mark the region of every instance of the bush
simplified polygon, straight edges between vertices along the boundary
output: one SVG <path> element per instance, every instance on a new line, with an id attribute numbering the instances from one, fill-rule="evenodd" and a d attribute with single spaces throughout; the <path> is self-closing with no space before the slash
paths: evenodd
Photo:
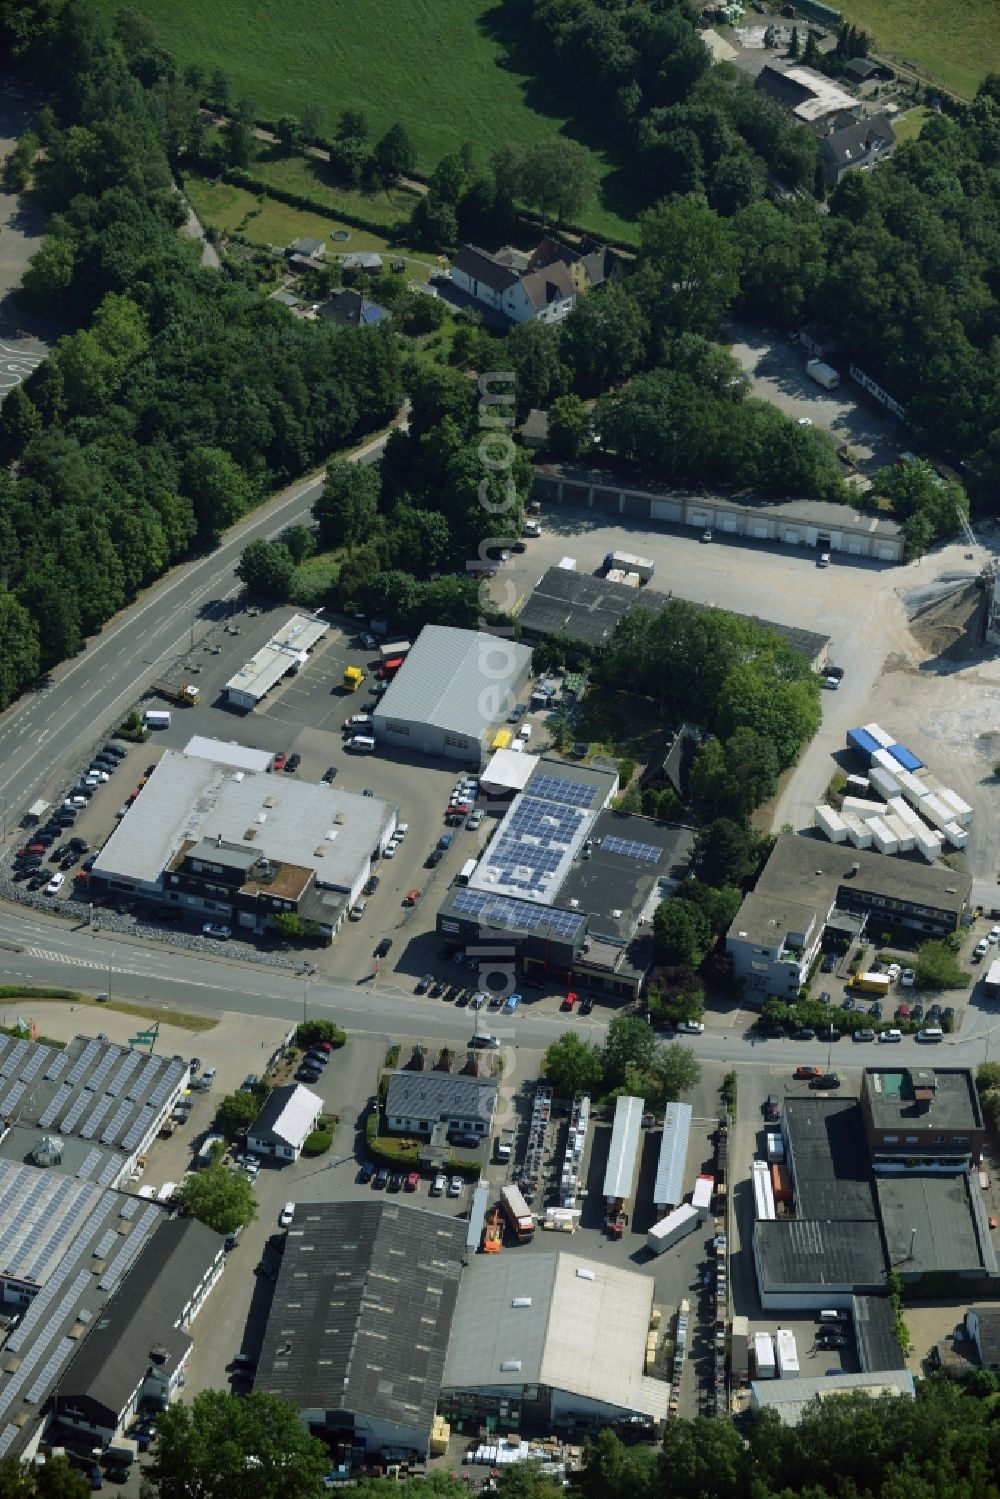
<path id="1" fill-rule="evenodd" d="M 419 1145 L 406 1138 L 380 1137 L 378 1132 L 379 1126 L 379 1114 L 371 1113 L 366 1121 L 366 1143 L 368 1152 L 373 1159 L 396 1170 L 402 1168 L 413 1169 L 419 1165 Z"/>
<path id="2" fill-rule="evenodd" d="M 305 1049 L 318 1042 L 325 1041 L 339 1049 L 346 1043 L 347 1033 L 331 1021 L 320 1019 L 299 1023 L 296 1032 L 296 1044 Z"/>
<path id="3" fill-rule="evenodd" d="M 636 766 L 633 759 L 626 757 L 618 760 L 618 770 L 620 787 L 623 791 L 629 784 L 634 774 Z"/>
<path id="4" fill-rule="evenodd" d="M 956 962 L 950 943 L 946 941 L 926 941 L 919 946 L 915 963 L 915 976 L 916 987 L 922 990 L 943 990 L 969 987 L 970 975 Z"/>
<path id="5" fill-rule="evenodd" d="M 327 1129 L 316 1129 L 306 1139 L 302 1148 L 302 1153 L 307 1156 L 317 1156 L 329 1150 L 333 1140 L 333 1134 Z"/>

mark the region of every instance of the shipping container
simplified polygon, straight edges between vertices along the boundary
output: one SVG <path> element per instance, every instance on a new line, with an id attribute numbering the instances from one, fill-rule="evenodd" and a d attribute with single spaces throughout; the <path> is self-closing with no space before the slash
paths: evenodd
<path id="1" fill-rule="evenodd" d="M 734 1385 L 744 1384 L 749 1376 L 749 1324 L 747 1316 L 733 1316 L 731 1331 L 731 1377 Z"/>
<path id="2" fill-rule="evenodd" d="M 950 788 L 942 788 L 939 794 L 939 799 L 947 806 L 953 809 L 955 814 L 954 820 L 964 827 L 972 826 L 973 818 L 973 809 Z"/>
<path id="3" fill-rule="evenodd" d="M 879 852 L 885 855 L 895 855 L 898 851 L 898 841 L 884 821 L 878 817 L 871 817 L 867 819 L 867 824 L 872 834 L 874 847 Z"/>
<path id="4" fill-rule="evenodd" d="M 655 1254 L 660 1254 L 697 1229 L 702 1224 L 702 1216 L 698 1210 L 690 1204 L 683 1203 L 656 1223 L 647 1233 L 647 1247 Z"/>
<path id="5" fill-rule="evenodd" d="M 605 572 L 611 569 L 621 570 L 625 573 L 636 573 L 643 582 L 649 581 L 655 573 L 655 565 L 652 560 L 624 551 L 616 551 L 605 554 L 604 563 Z"/>
<path id="6" fill-rule="evenodd" d="M 847 785 L 846 790 L 848 795 L 866 797 L 870 788 L 868 776 L 852 774 L 847 776 Z"/>
<path id="7" fill-rule="evenodd" d="M 900 764 L 908 771 L 915 772 L 923 768 L 923 763 L 912 751 L 902 744 L 895 743 L 889 746 L 891 752 Z"/>
<path id="8" fill-rule="evenodd" d="M 842 803 L 843 811 L 853 813 L 864 821 L 868 821 L 872 817 L 880 816 L 885 810 L 885 802 L 869 800 L 851 796 L 845 796 Z"/>
<path id="9" fill-rule="evenodd" d="M 875 754 L 881 747 L 878 743 L 865 729 L 855 728 L 847 731 L 846 739 L 847 747 L 859 754 L 866 764 L 870 764 Z"/>
<path id="10" fill-rule="evenodd" d="M 777 1364 L 779 1376 L 784 1379 L 791 1378 L 798 1378 L 800 1373 L 796 1342 L 791 1330 L 778 1328 L 776 1337 L 777 1357 Z"/>
<path id="11" fill-rule="evenodd" d="M 930 829 L 922 830 L 914 829 L 915 847 L 929 863 L 933 863 L 941 852 L 943 841 L 940 835 Z"/>
<path id="12" fill-rule="evenodd" d="M 852 814 L 842 814 L 842 819 L 847 830 L 848 840 L 855 848 L 862 849 L 870 848 L 873 842 L 871 830 L 859 818 Z"/>
<path id="13" fill-rule="evenodd" d="M 907 802 L 902 795 L 891 797 L 888 803 L 890 813 L 906 824 L 913 830 L 918 830 L 925 827 L 917 811 Z"/>
<path id="14" fill-rule="evenodd" d="M 706 1174 L 700 1174 L 697 1179 L 692 1196 L 692 1204 L 705 1218 L 710 1213 L 715 1184 L 714 1176 Z"/>
<path id="15" fill-rule="evenodd" d="M 770 1168 L 773 1198 L 776 1204 L 790 1205 L 792 1201 L 792 1191 L 791 1178 L 787 1168 L 783 1163 L 773 1162 Z"/>
<path id="16" fill-rule="evenodd" d="M 847 838 L 847 829 L 840 815 L 831 807 L 824 805 L 818 805 L 814 811 L 814 825 L 833 843 L 844 843 Z"/>
<path id="17" fill-rule="evenodd" d="M 874 766 L 870 771 L 868 779 L 871 788 L 888 801 L 892 798 L 899 795 L 900 787 L 897 777 L 882 767 Z"/>
<path id="18" fill-rule="evenodd" d="M 806 362 L 806 374 L 825 389 L 833 389 L 839 386 L 841 378 L 838 372 L 830 365 L 818 359 L 811 359 Z"/>
<path id="19" fill-rule="evenodd" d="M 412 648 L 410 641 L 403 640 L 383 644 L 379 647 L 381 659 L 385 661 L 397 657 L 405 657 Z"/>
<path id="20" fill-rule="evenodd" d="M 780 1133 L 774 1132 L 767 1132 L 766 1137 L 768 1162 L 783 1162 L 785 1157 L 784 1142 Z"/>
<path id="21" fill-rule="evenodd" d="M 950 822 L 941 830 L 949 843 L 957 849 L 963 849 L 967 846 L 969 839 L 969 833 L 956 822 Z"/>
<path id="22" fill-rule="evenodd" d="M 910 772 L 903 771 L 896 776 L 903 795 L 912 805 L 919 807 L 920 803 L 930 794 L 930 788 L 921 780 Z"/>
<path id="23" fill-rule="evenodd" d="M 758 1221 L 771 1221 L 776 1218 L 772 1186 L 767 1163 L 756 1159 L 753 1163 L 752 1176 L 755 1200 L 755 1216 Z"/>
<path id="24" fill-rule="evenodd" d="M 754 1363 L 758 1379 L 774 1379 L 776 1375 L 775 1357 L 773 1340 L 768 1332 L 756 1332 L 754 1336 Z"/>
<path id="25" fill-rule="evenodd" d="M 898 777 L 904 768 L 891 751 L 884 749 L 878 749 L 872 757 L 872 765 Z"/>
<path id="26" fill-rule="evenodd" d="M 893 737 L 884 730 L 878 723 L 873 722 L 863 726 L 865 732 L 868 733 L 880 748 L 887 749 L 891 748 L 893 741 Z"/>
<path id="27" fill-rule="evenodd" d="M 913 826 L 900 817 L 890 813 L 885 816 L 884 821 L 897 841 L 897 852 L 902 853 L 913 851 L 915 839 Z"/>

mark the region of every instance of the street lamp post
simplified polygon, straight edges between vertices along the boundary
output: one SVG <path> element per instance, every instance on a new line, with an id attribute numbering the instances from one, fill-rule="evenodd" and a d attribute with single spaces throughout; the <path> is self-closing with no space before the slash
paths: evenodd
<path id="1" fill-rule="evenodd" d="M 307 979 L 304 984 L 303 1005 L 303 1024 L 307 1024 L 307 1014 L 308 992 L 311 980 Z"/>
<path id="2" fill-rule="evenodd" d="M 112 996 L 112 979 L 113 963 L 118 949 L 112 948 L 108 963 L 108 999 L 110 1003 Z"/>

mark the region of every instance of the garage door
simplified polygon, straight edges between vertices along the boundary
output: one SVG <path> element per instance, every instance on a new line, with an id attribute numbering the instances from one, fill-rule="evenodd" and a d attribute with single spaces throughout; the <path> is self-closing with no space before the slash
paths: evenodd
<path id="1" fill-rule="evenodd" d="M 799 544 L 800 540 L 800 533 L 797 529 L 788 528 L 782 534 L 782 540 L 788 544 Z"/>
<path id="2" fill-rule="evenodd" d="M 622 498 L 622 513 L 630 517 L 646 519 L 650 518 L 650 500 L 648 496 L 633 494 L 624 494 Z"/>
<path id="3" fill-rule="evenodd" d="M 769 529 L 766 522 L 752 522 L 750 535 L 758 539 L 769 539 Z"/>
<path id="4" fill-rule="evenodd" d="M 720 528 L 723 532 L 732 533 L 738 531 L 738 518 L 730 515 L 725 515 L 720 518 Z"/>
<path id="5" fill-rule="evenodd" d="M 652 503 L 652 519 L 667 522 L 680 522 L 682 518 L 682 506 L 680 501 L 663 499 L 654 499 Z"/>
<path id="6" fill-rule="evenodd" d="M 847 552 L 851 555 L 863 555 L 863 549 L 861 542 L 854 540 L 848 540 L 847 545 Z"/>
<path id="7" fill-rule="evenodd" d="M 697 527 L 708 527 L 711 523 L 709 512 L 696 509 L 692 509 L 689 513 L 688 518 L 688 524 Z"/>
<path id="8" fill-rule="evenodd" d="M 594 489 L 593 496 L 593 508 L 602 511 L 618 514 L 620 510 L 620 490 Z"/>
<path id="9" fill-rule="evenodd" d="M 877 555 L 880 560 L 895 561 L 898 555 L 895 547 L 884 544 L 879 544 L 877 551 Z"/>

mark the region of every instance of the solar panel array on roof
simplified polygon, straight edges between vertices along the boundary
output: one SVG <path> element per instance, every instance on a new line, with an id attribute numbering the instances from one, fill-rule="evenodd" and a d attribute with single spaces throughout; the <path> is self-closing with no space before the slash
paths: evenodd
<path id="1" fill-rule="evenodd" d="M 17 1071 L 23 1058 L 29 1049 L 30 1043 L 26 1041 L 20 1041 L 15 1046 L 13 1050 L 0 1067 L 0 1078 L 7 1078 Z"/>
<path id="2" fill-rule="evenodd" d="M 526 789 L 525 796 L 537 797 L 575 807 L 590 808 L 597 793 L 597 787 L 587 783 L 546 774 L 535 774 Z"/>
<path id="3" fill-rule="evenodd" d="M 478 916 L 483 922 L 499 927 L 529 931 L 547 930 L 570 941 L 583 934 L 586 917 L 578 913 L 536 904 L 529 901 L 467 888 L 457 891 L 451 901 L 452 909 L 464 915 Z"/>
<path id="4" fill-rule="evenodd" d="M 616 853 L 639 862 L 654 863 L 658 861 L 661 856 L 662 850 L 652 845 L 632 840 L 628 840 L 612 836 L 605 836 L 601 841 L 601 848 L 607 852 Z"/>
<path id="5" fill-rule="evenodd" d="M 590 814 L 582 808 L 525 795 L 519 799 L 487 852 L 488 878 L 507 889 L 527 896 L 544 897 L 556 872 L 564 862 L 584 823 L 590 821 Z"/>

